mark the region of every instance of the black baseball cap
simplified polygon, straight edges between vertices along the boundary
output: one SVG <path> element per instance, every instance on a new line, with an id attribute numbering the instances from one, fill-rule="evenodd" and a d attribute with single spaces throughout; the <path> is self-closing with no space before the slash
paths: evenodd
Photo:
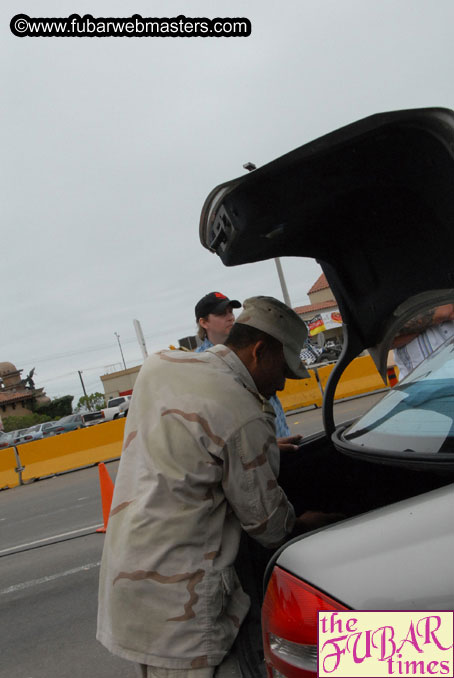
<path id="1" fill-rule="evenodd" d="M 223 294 L 219 292 L 211 292 L 204 296 L 195 306 L 195 311 L 196 321 L 203 317 L 206 317 L 209 313 L 221 314 L 229 305 L 233 308 L 241 308 L 241 303 L 237 300 L 231 300 Z"/>

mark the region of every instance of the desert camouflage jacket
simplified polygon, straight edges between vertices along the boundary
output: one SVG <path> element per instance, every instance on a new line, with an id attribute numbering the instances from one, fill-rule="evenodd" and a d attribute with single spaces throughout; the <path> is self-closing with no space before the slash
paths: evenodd
<path id="1" fill-rule="evenodd" d="M 279 468 L 279 453 L 274 432 L 272 407 L 258 393 L 250 374 L 238 357 L 225 346 L 217 346 L 204 353 L 195 354 L 166 350 L 147 359 L 136 382 L 127 420 L 122 455 L 118 472 L 101 565 L 97 638 L 112 652 L 130 660 L 154 666 L 174 668 L 199 668 L 218 665 L 230 648 L 249 607 L 249 598 L 242 590 L 233 566 L 238 550 L 241 528 L 267 547 L 277 546 L 293 528 L 294 511 L 276 480 Z"/>

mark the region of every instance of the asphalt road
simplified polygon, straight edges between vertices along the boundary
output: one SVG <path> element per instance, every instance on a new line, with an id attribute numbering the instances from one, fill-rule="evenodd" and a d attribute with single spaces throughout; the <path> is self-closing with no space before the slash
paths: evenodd
<path id="1" fill-rule="evenodd" d="M 104 537 L 95 530 L 103 523 L 97 467 L 91 467 L 24 486 L 0 492 L 0 678 L 133 678 L 135 673 L 130 663 L 114 657 L 95 640 L 98 574 Z M 291 432 L 308 435 L 322 429 L 321 410 L 313 409 L 288 416 Z M 346 401 L 335 406 L 335 415 L 337 423 L 354 418 L 371 407 L 381 396 L 373 395 Z M 114 481 L 118 463 L 113 461 L 106 466 Z"/>

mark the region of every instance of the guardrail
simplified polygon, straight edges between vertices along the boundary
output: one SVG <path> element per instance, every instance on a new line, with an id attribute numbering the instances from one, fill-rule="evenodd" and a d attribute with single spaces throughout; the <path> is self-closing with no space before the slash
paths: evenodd
<path id="1" fill-rule="evenodd" d="M 29 483 L 37 479 L 80 468 L 120 457 L 125 425 L 125 418 L 120 419 L 41 440 L 27 443 L 0 451 L 0 489 L 6 489 Z M 284 390 L 278 394 L 286 412 L 311 406 L 321 406 L 325 387 L 334 364 L 328 364 L 320 367 L 309 368 L 310 378 L 302 380 L 288 380 Z M 370 356 L 365 356 L 356 359 L 347 367 L 339 382 L 336 392 L 336 400 L 383 389 L 385 386 Z"/>

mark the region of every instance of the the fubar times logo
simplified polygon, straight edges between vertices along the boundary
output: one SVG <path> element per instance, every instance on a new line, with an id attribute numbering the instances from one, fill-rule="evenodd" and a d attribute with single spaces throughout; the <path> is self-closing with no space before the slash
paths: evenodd
<path id="1" fill-rule="evenodd" d="M 446 678 L 453 678 L 454 674 L 453 647 L 454 611 L 356 611 L 328 612 L 324 611 L 318 614 L 318 674 L 320 678 L 333 677 L 337 678 L 426 677 L 442 676 Z"/>

